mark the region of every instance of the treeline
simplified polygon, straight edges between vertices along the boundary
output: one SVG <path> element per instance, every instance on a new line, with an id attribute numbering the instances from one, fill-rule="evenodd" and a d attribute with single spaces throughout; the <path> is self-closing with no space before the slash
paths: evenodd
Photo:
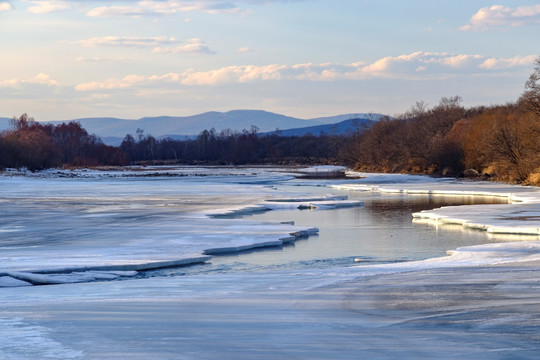
<path id="1" fill-rule="evenodd" d="M 321 136 L 317 137 L 312 135 L 285 137 L 274 135 L 260 136 L 255 126 L 249 130 L 237 131 L 228 129 L 218 132 L 214 129 L 202 131 L 195 139 L 189 140 L 157 139 L 150 135 L 145 135 L 141 129 L 137 130 L 137 139 L 128 133 L 119 148 L 127 154 L 132 163 L 168 161 L 180 162 L 186 164 L 207 164 L 230 165 L 261 164 L 321 164 L 336 163 L 339 151 L 345 139 L 340 136 Z"/>
<path id="2" fill-rule="evenodd" d="M 439 104 L 429 109 L 423 102 L 419 102 L 406 113 L 391 119 L 382 120 L 376 123 L 368 130 L 351 138 L 341 152 L 342 159 L 350 166 L 364 171 L 414 173 L 423 174 L 437 174 L 445 176 L 478 176 L 510 182 L 540 185 L 540 58 L 537 58 L 535 71 L 526 84 L 526 90 L 517 102 L 504 105 L 485 107 L 463 108 L 460 97 L 442 98 Z"/>
<path id="3" fill-rule="evenodd" d="M 213 129 L 202 131 L 195 140 L 157 139 L 139 129 L 135 137 L 127 134 L 120 147 L 105 146 L 98 137 L 89 134 L 77 123 L 54 125 L 37 123 L 26 115 L 13 119 L 11 130 L 0 133 L 0 168 L 13 167 L 26 167 L 33 170 L 51 167 L 68 166 L 122 165 L 137 163 L 166 163 L 242 165 L 247 164 L 344 164 L 361 171 L 430 174 L 446 176 L 471 176 L 489 178 L 512 182 L 540 185 L 540 56 L 536 61 L 534 71 L 526 82 L 525 91 L 516 103 L 468 108 L 463 107 L 459 96 L 442 98 L 438 104 L 430 108 L 424 102 L 417 102 L 407 113 L 377 121 L 368 129 L 360 129 L 354 133 L 342 136 L 336 135 L 289 137 L 274 135 L 261 136 L 255 127 L 242 131 L 224 130 L 219 133 Z"/>
<path id="4" fill-rule="evenodd" d="M 7 168 L 27 168 L 31 170 L 37 170 L 54 167 L 70 166 L 124 165 L 128 164 L 128 157 L 118 148 L 105 145 L 96 135 L 91 135 L 76 122 L 64 123 L 59 125 L 41 124 L 24 114 L 18 118 L 11 119 L 11 130 L 0 133 L 0 169 Z"/>

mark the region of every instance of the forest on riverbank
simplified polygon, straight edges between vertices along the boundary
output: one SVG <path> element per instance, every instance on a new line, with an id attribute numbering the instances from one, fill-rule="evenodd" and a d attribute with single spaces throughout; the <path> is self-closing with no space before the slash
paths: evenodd
<path id="1" fill-rule="evenodd" d="M 55 167 L 70 166 L 74 167 L 108 165 L 128 165 L 128 157 L 119 148 L 105 145 L 99 137 L 90 134 L 76 122 L 63 123 L 59 125 L 43 124 L 42 124 L 25 114 L 11 120 L 11 129 L 0 134 L 0 168 L 28 168 L 32 171 Z"/>
<path id="2" fill-rule="evenodd" d="M 461 105 L 461 96 L 443 97 L 438 104 L 432 107 L 421 101 L 402 114 L 377 120 L 370 128 L 359 128 L 351 133 L 339 135 L 326 135 L 282 136 L 278 134 L 260 135 L 255 128 L 239 131 L 229 129 L 218 132 L 214 129 L 204 130 L 193 140 L 157 139 L 140 129 L 135 136 L 128 133 L 119 147 L 105 145 L 97 136 L 91 135 L 77 122 L 57 125 L 41 124 L 25 114 L 12 120 L 11 129 L 0 134 L 0 168 L 26 168 L 33 170 L 55 167 L 73 167 L 111 165 L 122 166 L 130 164 L 177 164 L 234 165 L 261 164 L 342 164 L 361 171 L 406 173 L 489 178 L 508 182 L 540 185 L 540 57 L 538 57 L 533 71 L 525 85 L 525 91 L 515 103 L 466 108 Z"/>
<path id="3" fill-rule="evenodd" d="M 515 103 L 467 108 L 461 106 L 461 98 L 457 96 L 441 99 L 438 105 L 430 108 L 423 102 L 418 102 L 407 112 L 394 118 L 378 121 L 367 131 L 351 136 L 340 153 L 344 162 L 358 170 L 377 172 L 394 172 L 476 177 L 480 176 L 508 182 L 540 185 L 540 57 L 535 60 L 535 69 L 525 84 L 525 91 Z"/>

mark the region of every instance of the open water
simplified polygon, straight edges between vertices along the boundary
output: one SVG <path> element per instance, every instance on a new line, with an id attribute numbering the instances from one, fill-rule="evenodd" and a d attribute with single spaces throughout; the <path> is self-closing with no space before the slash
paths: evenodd
<path id="1" fill-rule="evenodd" d="M 207 263 L 185 268 L 165 269 L 147 272 L 142 276 L 181 276 L 208 273 L 246 272 L 276 270 L 292 270 L 403 262 L 445 256 L 447 251 L 466 246 L 508 241 L 504 236 L 494 237 L 480 231 L 466 230 L 459 226 L 448 226 L 437 228 L 427 224 L 413 223 L 412 213 L 425 210 L 448 206 L 492 204 L 508 204 L 508 199 L 476 196 L 410 195 L 336 190 L 309 184 L 302 180 L 300 188 L 308 194 L 319 196 L 331 194 L 344 195 L 350 199 L 364 202 L 364 206 L 358 207 L 331 209 L 275 210 L 243 216 L 239 218 L 259 221 L 280 222 L 292 222 L 301 227 L 317 227 L 320 233 L 285 246 L 261 249 L 217 256 Z M 291 185 L 276 186 L 279 191 L 295 193 L 299 190 L 299 186 Z"/>

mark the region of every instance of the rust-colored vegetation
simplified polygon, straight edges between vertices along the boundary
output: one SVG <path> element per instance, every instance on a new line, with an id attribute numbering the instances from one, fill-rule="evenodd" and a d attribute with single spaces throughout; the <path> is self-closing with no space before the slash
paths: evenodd
<path id="1" fill-rule="evenodd" d="M 540 56 L 536 61 L 535 69 L 526 84 L 525 92 L 516 103 L 487 107 L 463 108 L 459 97 L 442 98 L 439 104 L 429 109 L 424 103 L 419 102 L 403 115 L 376 123 L 371 129 L 353 136 L 341 150 L 341 158 L 356 169 L 366 171 L 395 172 L 490 178 L 505 181 L 525 184 L 540 185 Z"/>
<path id="2" fill-rule="evenodd" d="M 540 185 L 540 57 L 536 60 L 534 70 L 525 85 L 525 91 L 516 103 L 468 108 L 463 107 L 459 96 L 442 98 L 436 106 L 430 108 L 424 102 L 418 102 L 402 115 L 377 121 L 368 129 L 360 128 L 352 134 L 338 135 L 288 137 L 257 134 L 257 128 L 242 131 L 224 130 L 218 133 L 214 129 L 202 131 L 197 138 L 189 140 L 157 139 L 139 129 L 136 136 L 126 135 L 120 147 L 107 146 L 75 122 L 55 126 L 36 122 L 25 114 L 12 120 L 12 129 L 0 134 L 0 169 L 8 167 L 24 167 L 34 170 L 52 167 L 73 166 L 125 165 L 129 163 L 143 163 L 224 164 L 228 165 L 249 164 L 344 164 L 361 171 L 392 172 L 487 178 L 516 183 Z"/>
<path id="3" fill-rule="evenodd" d="M 0 134 L 0 169 L 9 167 L 14 168 L 26 167 L 31 170 L 38 170 L 52 167 L 73 166 L 120 165 L 127 165 L 127 156 L 117 148 L 103 144 L 100 139 L 93 135 L 89 135 L 86 130 L 82 128 L 80 124 L 75 122 L 54 126 L 50 124 L 41 124 L 24 114 L 17 118 L 12 119 L 11 124 L 12 129 Z"/>

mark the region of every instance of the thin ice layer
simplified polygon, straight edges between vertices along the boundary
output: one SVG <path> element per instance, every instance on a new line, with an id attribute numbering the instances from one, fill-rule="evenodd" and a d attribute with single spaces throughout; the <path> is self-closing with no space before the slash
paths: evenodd
<path id="1" fill-rule="evenodd" d="M 538 263 L 538 242 L 530 241 L 462 248 L 445 257 L 417 262 L 303 271 L 286 271 L 270 273 L 245 273 L 142 279 L 123 281 L 5 289 L 1 291 L 0 331 L 5 341 L 0 343 L 0 359 L 35 359 L 44 357 L 54 359 L 224 359 L 383 359 L 537 359 L 540 340 L 538 333 L 540 315 Z M 425 179 L 424 189 L 438 182 L 418 176 L 412 182 L 418 183 Z M 16 232 L 21 223 L 9 228 Z"/>
<path id="2" fill-rule="evenodd" d="M 186 175 L 173 169 L 136 170 L 137 177 L 131 172 L 104 172 L 82 171 L 68 177 L 66 171 L 50 174 L 44 173 L 33 176 L 7 176 L 1 179 L 0 200 L 3 204 L 3 216 L 0 220 L 0 275 L 13 275 L 2 283 L 6 286 L 19 285 L 29 282 L 36 284 L 89 281 L 118 277 L 114 271 L 137 271 L 207 261 L 210 257 L 203 254 L 238 251 L 267 246 L 278 246 L 296 239 L 291 234 L 310 230 L 287 223 L 264 223 L 239 219 L 211 218 L 206 214 L 224 212 L 229 208 L 248 209 L 277 194 L 275 190 L 265 184 L 291 178 L 265 169 L 260 175 L 248 170 L 240 171 L 223 168 L 213 172 L 206 169 L 198 174 L 190 172 Z"/>

